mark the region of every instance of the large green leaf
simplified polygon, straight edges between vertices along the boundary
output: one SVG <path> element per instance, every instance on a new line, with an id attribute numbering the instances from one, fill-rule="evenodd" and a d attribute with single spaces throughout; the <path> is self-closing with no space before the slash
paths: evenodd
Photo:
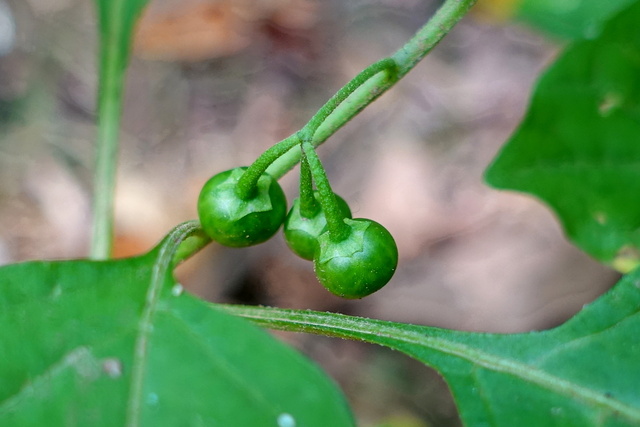
<path id="1" fill-rule="evenodd" d="M 618 268 L 627 272 L 637 264 L 640 237 L 640 108 L 640 3 L 636 3 L 609 22 L 599 39 L 579 42 L 569 47 L 538 83 L 527 115 L 520 127 L 504 147 L 486 173 L 486 181 L 497 188 L 517 190 L 535 195 L 547 203 L 556 211 L 569 237 L 580 247 L 595 257 L 606 262 L 616 262 Z"/>
<path id="2" fill-rule="evenodd" d="M 597 36 L 600 32 L 604 23 L 619 11 L 637 0 L 519 0 L 517 4 L 517 9 L 516 13 L 519 18 L 531 23 L 553 34 L 569 39 L 592 38 Z"/>
<path id="3" fill-rule="evenodd" d="M 320 370 L 300 355 L 244 320 L 224 313 L 181 291 L 171 275 L 171 260 L 179 243 L 197 229 L 188 224 L 177 228 L 158 248 L 145 256 L 117 261 L 93 262 L 87 261 L 35 262 L 3 267 L 0 273 L 0 426 L 192 426 L 352 426 L 353 420 L 342 395 Z"/>
<path id="4" fill-rule="evenodd" d="M 563 325 L 553 330 L 508 335 L 464 332 L 353 317 L 337 314 L 236 306 L 227 306 L 226 311 L 249 318 L 266 327 L 316 333 L 380 344 L 405 353 L 438 370 L 448 383 L 457 403 L 463 422 L 468 426 L 512 427 L 517 426 L 538 427 L 636 426 L 640 425 L 640 343 L 637 338 L 640 327 L 640 270 L 626 277 L 613 289 Z"/>

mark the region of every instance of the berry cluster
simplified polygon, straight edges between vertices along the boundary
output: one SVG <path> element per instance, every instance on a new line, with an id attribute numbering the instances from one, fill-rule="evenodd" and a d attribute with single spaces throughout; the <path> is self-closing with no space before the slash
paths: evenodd
<path id="1" fill-rule="evenodd" d="M 313 261 L 316 275 L 320 283 L 332 293 L 344 298 L 361 298 L 378 290 L 388 283 L 395 271 L 398 259 L 397 247 L 392 236 L 383 226 L 372 220 L 360 218 L 352 219 L 348 203 L 332 191 L 323 168 L 311 144 L 294 137 L 291 143 L 272 147 L 275 151 L 266 151 L 250 168 L 235 168 L 215 175 L 204 185 L 198 200 L 198 213 L 203 230 L 214 240 L 226 246 L 243 247 L 254 245 L 270 239 L 284 223 L 284 237 L 291 250 L 302 258 Z M 268 164 L 298 143 L 302 150 L 301 164 L 300 197 L 296 198 L 288 212 L 285 194 L 277 181 L 265 171 Z"/>
<path id="2" fill-rule="evenodd" d="M 301 130 L 268 149 L 249 168 L 237 168 L 215 175 L 204 186 L 198 199 L 198 213 L 203 230 L 214 240 L 224 245 L 235 247 L 255 245 L 271 238 L 283 223 L 285 240 L 292 251 L 304 259 L 313 260 L 315 273 L 321 284 L 331 292 L 344 298 L 362 298 L 382 288 L 394 274 L 398 259 L 397 247 L 391 234 L 381 225 L 372 220 L 360 218 L 353 219 L 348 204 L 333 192 L 314 148 L 387 88 L 400 78 L 398 63 L 389 57 L 369 66 L 336 93 L 311 119 Z M 297 147 L 300 151 L 300 197 L 296 199 L 288 213 L 285 195 L 275 177 L 267 173 L 267 169 L 279 160 L 294 152 Z M 344 103 L 349 98 L 371 79 L 381 75 L 374 86 L 364 92 L 364 104 Z M 289 167 L 281 166 L 277 175 L 285 174 Z"/>

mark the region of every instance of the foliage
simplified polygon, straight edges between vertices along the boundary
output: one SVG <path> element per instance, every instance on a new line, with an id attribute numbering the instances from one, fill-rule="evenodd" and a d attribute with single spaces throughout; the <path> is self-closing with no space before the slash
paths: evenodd
<path id="1" fill-rule="evenodd" d="M 174 267 L 209 242 L 197 223 L 179 225 L 150 253 L 127 260 L 32 262 L 0 268 L 0 319 L 4 327 L 0 333 L 0 425 L 208 425 L 351 426 L 353 419 L 341 393 L 312 363 L 238 316 L 270 328 L 316 333 L 380 344 L 401 351 L 438 370 L 450 385 L 465 425 L 514 426 L 628 426 L 640 424 L 640 365 L 640 348 L 634 337 L 640 325 L 640 270 L 633 270 L 638 264 L 640 213 L 636 200 L 638 181 L 639 100 L 640 35 L 635 24 L 640 18 L 640 1 L 615 16 L 593 40 L 575 42 L 541 79 L 524 122 L 486 173 L 490 185 L 531 193 L 548 203 L 557 213 L 569 237 L 585 251 L 630 273 L 607 293 L 562 326 L 546 331 L 506 335 L 462 332 L 326 313 L 210 304 L 184 293 L 171 274 Z M 302 157 L 309 166 L 330 231 L 339 236 L 346 223 L 313 149 L 404 75 L 437 43 L 474 2 L 448 0 L 428 25 L 394 55 L 367 68 L 333 97 L 301 131 L 264 153 L 237 182 L 243 193 L 249 194 L 266 169 L 277 179 Z M 116 146 L 121 88 L 133 25 L 145 2 L 97 1 L 102 41 L 100 114 L 99 155 L 111 156 Z M 113 163 L 98 165 L 98 193 L 114 191 L 110 176 Z M 108 236 L 93 251 L 96 259 L 108 253 Z M 310 200 L 316 198 L 309 184 L 305 191 Z M 609 14 L 624 1 L 610 3 Z M 97 204 L 109 205 L 108 195 Z M 110 225 L 97 228 L 101 235 Z"/>
<path id="2" fill-rule="evenodd" d="M 640 155 L 640 147 L 637 143 L 640 132 L 640 85 L 637 77 L 640 73 L 640 32 L 637 23 L 640 18 L 640 4 L 636 3 L 609 22 L 601 36 L 594 40 L 576 42 L 560 57 L 539 82 L 530 109 L 520 127 L 503 149 L 487 172 L 486 179 L 492 186 L 531 193 L 548 203 L 556 212 L 570 238 L 581 248 L 602 261 L 613 263 L 621 270 L 628 271 L 638 265 L 640 243 L 640 205 L 636 202 L 640 190 L 640 177 L 636 166 Z"/>
<path id="3" fill-rule="evenodd" d="M 640 375 L 640 345 L 631 342 L 640 325 L 640 270 L 625 278 L 609 292 L 563 325 L 551 330 L 518 334 L 494 334 L 472 333 L 308 311 L 278 310 L 256 307 L 226 306 L 228 312 L 247 317 L 266 327 L 315 333 L 375 343 L 403 352 L 436 369 L 443 375 L 459 405 L 461 416 L 466 425 L 515 426 L 577 426 L 602 425 L 631 426 L 640 424 L 640 395 L 636 384 Z"/>
<path id="4" fill-rule="evenodd" d="M 523 20 L 531 23 L 555 35 L 568 39 L 596 38 L 600 33 L 604 23 L 621 10 L 633 3 L 635 0 L 610 0 L 606 1 L 596 0 L 572 0 L 568 1 L 546 0 L 522 0 L 517 3 L 516 15 Z"/>
<path id="5" fill-rule="evenodd" d="M 0 426 L 68 426 L 208 425 L 243 426 L 278 425 L 278 421 L 293 419 L 297 425 L 319 426 L 349 426 L 354 424 L 342 395 L 320 370 L 300 355 L 244 320 L 231 316 L 184 292 L 172 277 L 173 259 L 180 242 L 199 231 L 196 225 L 188 223 L 178 227 L 156 248 L 146 255 L 129 259 L 98 262 L 83 261 L 31 262 L 1 268 L 0 319 L 4 327 L 0 333 L 0 379 Z"/>

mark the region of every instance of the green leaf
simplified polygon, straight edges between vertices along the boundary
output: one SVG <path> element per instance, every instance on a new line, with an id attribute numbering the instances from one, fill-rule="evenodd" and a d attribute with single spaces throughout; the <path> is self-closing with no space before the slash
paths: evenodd
<path id="1" fill-rule="evenodd" d="M 360 318 L 336 314 L 254 307 L 228 306 L 226 311 L 249 318 L 263 326 L 279 329 L 316 333 L 379 344 L 405 353 L 438 370 L 446 380 L 457 403 L 463 423 L 468 426 L 512 427 L 517 426 L 538 427 L 635 426 L 640 425 L 640 344 L 637 339 L 640 328 L 640 270 L 627 276 L 610 291 L 560 327 L 546 331 L 506 335 L 464 332 Z"/>
<path id="2" fill-rule="evenodd" d="M 548 203 L 556 212 L 570 239 L 589 254 L 624 271 L 629 271 L 638 264 L 640 243 L 640 143 L 640 15 L 640 3 L 636 3 L 611 21 L 597 40 L 574 43 L 544 75 L 537 86 L 528 112 L 522 124 L 504 147 L 486 173 L 486 181 L 494 187 L 530 193 Z"/>
<path id="3" fill-rule="evenodd" d="M 604 23 L 619 11 L 637 0 L 520 0 L 517 6 L 517 17 L 551 33 L 567 39 L 594 38 L 599 34 Z"/>
<path id="4" fill-rule="evenodd" d="M 353 420 L 342 395 L 325 375 L 306 359 L 245 320 L 227 314 L 182 291 L 171 275 L 172 259 L 179 243 L 198 230 L 192 223 L 178 227 L 156 250 L 144 256 L 116 261 L 92 262 L 88 261 L 34 262 L 4 267 L 0 271 L 0 426 L 266 426 L 291 425 L 291 416 L 297 426 L 352 426 Z"/>

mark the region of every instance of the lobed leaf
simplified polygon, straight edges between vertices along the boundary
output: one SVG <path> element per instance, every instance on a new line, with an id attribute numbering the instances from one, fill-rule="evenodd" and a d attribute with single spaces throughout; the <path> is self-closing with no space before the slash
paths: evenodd
<path id="1" fill-rule="evenodd" d="M 182 291 L 171 275 L 172 259 L 180 242 L 196 229 L 191 223 L 179 227 L 155 250 L 144 256 L 122 260 L 98 262 L 84 261 L 32 262 L 0 268 L 0 395 L 0 426 L 172 426 L 183 425 L 258 426 L 277 425 L 316 426 L 352 426 L 353 421 L 343 396 L 326 376 L 305 358 L 246 321 L 229 315 Z"/>
<path id="2" fill-rule="evenodd" d="M 486 172 L 486 181 L 494 187 L 530 193 L 550 205 L 559 217 L 569 238 L 578 246 L 599 260 L 613 264 L 622 271 L 631 271 L 640 261 L 640 204 L 638 198 L 640 187 L 640 50 L 640 2 L 637 2 L 608 23 L 601 36 L 594 40 L 578 42 L 569 47 L 539 81 L 525 119 Z"/>
<path id="3" fill-rule="evenodd" d="M 464 332 L 354 317 L 337 314 L 252 307 L 226 306 L 226 311 L 248 318 L 265 327 L 315 333 L 379 344 L 405 353 L 440 372 L 450 387 L 465 425 L 472 426 L 512 427 L 517 426 L 538 427 L 635 426 L 640 425 L 640 345 L 636 337 L 640 328 L 640 269 L 627 276 L 609 292 L 560 327 L 551 330 L 516 334 L 497 334 Z"/>

